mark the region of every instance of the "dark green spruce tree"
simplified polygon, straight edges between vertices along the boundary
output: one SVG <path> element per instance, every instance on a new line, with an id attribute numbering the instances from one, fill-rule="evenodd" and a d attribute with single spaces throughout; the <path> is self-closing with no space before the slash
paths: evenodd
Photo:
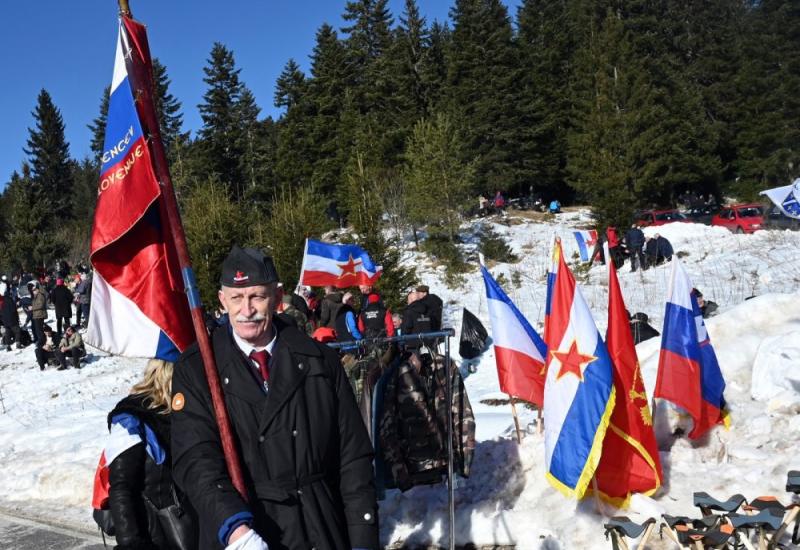
<path id="1" fill-rule="evenodd" d="M 90 145 L 92 151 L 94 155 L 94 161 L 99 167 L 104 148 L 105 136 L 110 97 L 110 86 L 105 86 L 101 99 L 99 116 L 94 119 L 92 123 L 87 126 L 92 134 Z"/>
<path id="2" fill-rule="evenodd" d="M 166 67 L 156 58 L 153 62 L 153 69 L 155 89 L 155 107 L 162 140 L 170 166 L 176 159 L 176 149 L 178 142 L 188 140 L 189 134 L 182 131 L 183 121 L 182 107 L 181 103 L 170 91 L 171 81 L 168 76 Z"/>
<path id="3" fill-rule="evenodd" d="M 309 132 L 314 111 L 314 106 L 307 94 L 308 84 L 304 75 L 295 61 L 290 58 L 277 80 L 274 96 L 275 107 L 284 108 L 285 112 L 278 122 L 278 134 L 276 168 L 280 183 L 292 189 L 310 183 L 316 154 L 310 146 Z"/>

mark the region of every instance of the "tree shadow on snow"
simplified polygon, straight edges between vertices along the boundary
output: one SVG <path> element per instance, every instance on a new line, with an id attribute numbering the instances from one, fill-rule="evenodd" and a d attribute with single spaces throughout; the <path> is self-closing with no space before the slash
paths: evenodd
<path id="1" fill-rule="evenodd" d="M 457 548 L 468 550 L 479 547 L 501 549 L 515 547 L 511 529 L 506 520 L 505 511 L 513 509 L 525 485 L 525 476 L 520 462 L 518 446 L 514 440 L 496 440 L 477 443 L 469 479 L 456 476 L 455 489 L 455 539 Z M 381 540 L 384 546 L 391 548 L 416 549 L 447 548 L 449 544 L 448 490 L 445 478 L 437 485 L 415 487 L 403 493 L 398 490 L 387 491 L 385 499 L 380 502 Z M 474 527 L 480 532 L 473 533 L 473 516 L 480 517 L 480 524 Z M 474 544 L 477 534 L 480 542 L 499 541 L 499 544 Z M 413 530 L 406 535 L 409 526 Z"/>

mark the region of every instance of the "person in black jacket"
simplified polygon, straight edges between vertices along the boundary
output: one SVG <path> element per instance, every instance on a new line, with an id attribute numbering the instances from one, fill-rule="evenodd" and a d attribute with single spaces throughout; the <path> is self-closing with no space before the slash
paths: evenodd
<path id="1" fill-rule="evenodd" d="M 636 312 L 630 319 L 630 326 L 635 346 L 641 342 L 660 335 L 660 333 L 653 327 L 649 323 L 649 318 L 644 312 Z"/>
<path id="2" fill-rule="evenodd" d="M 152 358 L 148 363 L 142 381 L 133 386 L 129 395 L 120 401 L 108 415 L 109 442 L 106 448 L 106 458 L 109 462 L 109 490 L 108 505 L 113 517 L 118 550 L 141 550 L 172 549 L 159 522 L 155 511 L 173 504 L 176 497 L 181 498 L 173 488 L 170 448 L 171 388 L 173 363 Z M 194 514 L 185 501 L 181 503 L 188 513 Z M 185 541 L 193 545 L 195 540 Z"/>
<path id="3" fill-rule="evenodd" d="M 436 331 L 441 330 L 442 324 L 443 302 L 439 296 L 429 293 L 429 287 L 426 285 L 419 285 L 416 289 L 419 298 L 425 305 L 431 320 L 431 330 Z"/>
<path id="4" fill-rule="evenodd" d="M 173 383 L 172 449 L 175 479 L 186 492 L 198 514 L 201 527 L 199 546 L 202 550 L 228 549 L 285 550 L 292 549 L 347 550 L 355 548 L 374 549 L 379 548 L 377 511 L 372 468 L 373 449 L 337 352 L 307 336 L 275 313 L 277 273 L 271 259 L 256 249 L 234 247 L 223 263 L 219 298 L 229 315 L 229 325 L 213 332 L 212 344 L 234 440 L 240 450 L 246 498 L 235 489 L 227 471 L 202 360 L 197 344 L 185 351 L 177 363 Z"/>
<path id="5" fill-rule="evenodd" d="M 2 290 L 3 303 L 2 306 L 2 323 L 4 328 L 3 343 L 7 351 L 11 351 L 11 341 L 12 335 L 18 349 L 22 348 L 21 337 L 21 332 L 17 307 L 17 303 L 11 286 L 6 282 L 0 282 L 0 290 Z"/>
<path id="6" fill-rule="evenodd" d="M 64 333 L 61 331 L 71 324 L 72 309 L 73 296 L 71 291 L 65 286 L 62 278 L 56 279 L 56 285 L 51 294 L 51 301 L 54 306 L 57 323 L 56 328 L 59 335 Z"/>
<path id="7" fill-rule="evenodd" d="M 644 251 L 645 237 L 643 232 L 639 229 L 637 225 L 633 224 L 631 228 L 625 233 L 625 244 L 629 254 L 631 263 L 631 272 L 635 272 L 637 270 L 637 266 L 644 271 L 646 264 Z"/>

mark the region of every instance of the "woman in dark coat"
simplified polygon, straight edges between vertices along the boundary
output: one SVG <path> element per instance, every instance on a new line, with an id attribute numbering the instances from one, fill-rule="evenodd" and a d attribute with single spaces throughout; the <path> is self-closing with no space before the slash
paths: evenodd
<path id="1" fill-rule="evenodd" d="M 171 384 L 173 364 L 165 361 L 153 359 L 148 362 L 143 380 L 133 387 L 130 395 L 119 402 L 108 416 L 110 438 L 106 450 L 115 449 L 115 455 L 109 465 L 109 508 L 113 517 L 118 550 L 153 550 L 174 548 L 168 543 L 154 510 L 164 508 L 174 503 L 175 495 L 172 479 L 170 447 Z"/>
<path id="2" fill-rule="evenodd" d="M 56 285 L 51 294 L 51 300 L 54 306 L 57 323 L 57 334 L 63 334 L 62 330 L 69 326 L 71 322 L 73 295 L 71 291 L 66 287 L 62 278 L 56 279 Z"/>

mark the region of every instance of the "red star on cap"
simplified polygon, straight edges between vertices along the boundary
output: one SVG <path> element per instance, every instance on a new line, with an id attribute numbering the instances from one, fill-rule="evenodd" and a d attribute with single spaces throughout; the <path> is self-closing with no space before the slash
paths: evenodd
<path id="1" fill-rule="evenodd" d="M 337 264 L 342 271 L 338 278 L 342 278 L 349 275 L 356 276 L 356 267 L 362 263 L 361 260 L 355 261 L 351 254 L 347 263 L 343 264 Z"/>
<path id="2" fill-rule="evenodd" d="M 584 380 L 583 373 L 588 364 L 596 360 L 597 357 L 580 353 L 578 349 L 577 343 L 574 339 L 567 351 L 551 351 L 552 356 L 561 363 L 561 368 L 557 375 L 557 380 L 568 373 L 573 373 L 582 383 Z"/>

